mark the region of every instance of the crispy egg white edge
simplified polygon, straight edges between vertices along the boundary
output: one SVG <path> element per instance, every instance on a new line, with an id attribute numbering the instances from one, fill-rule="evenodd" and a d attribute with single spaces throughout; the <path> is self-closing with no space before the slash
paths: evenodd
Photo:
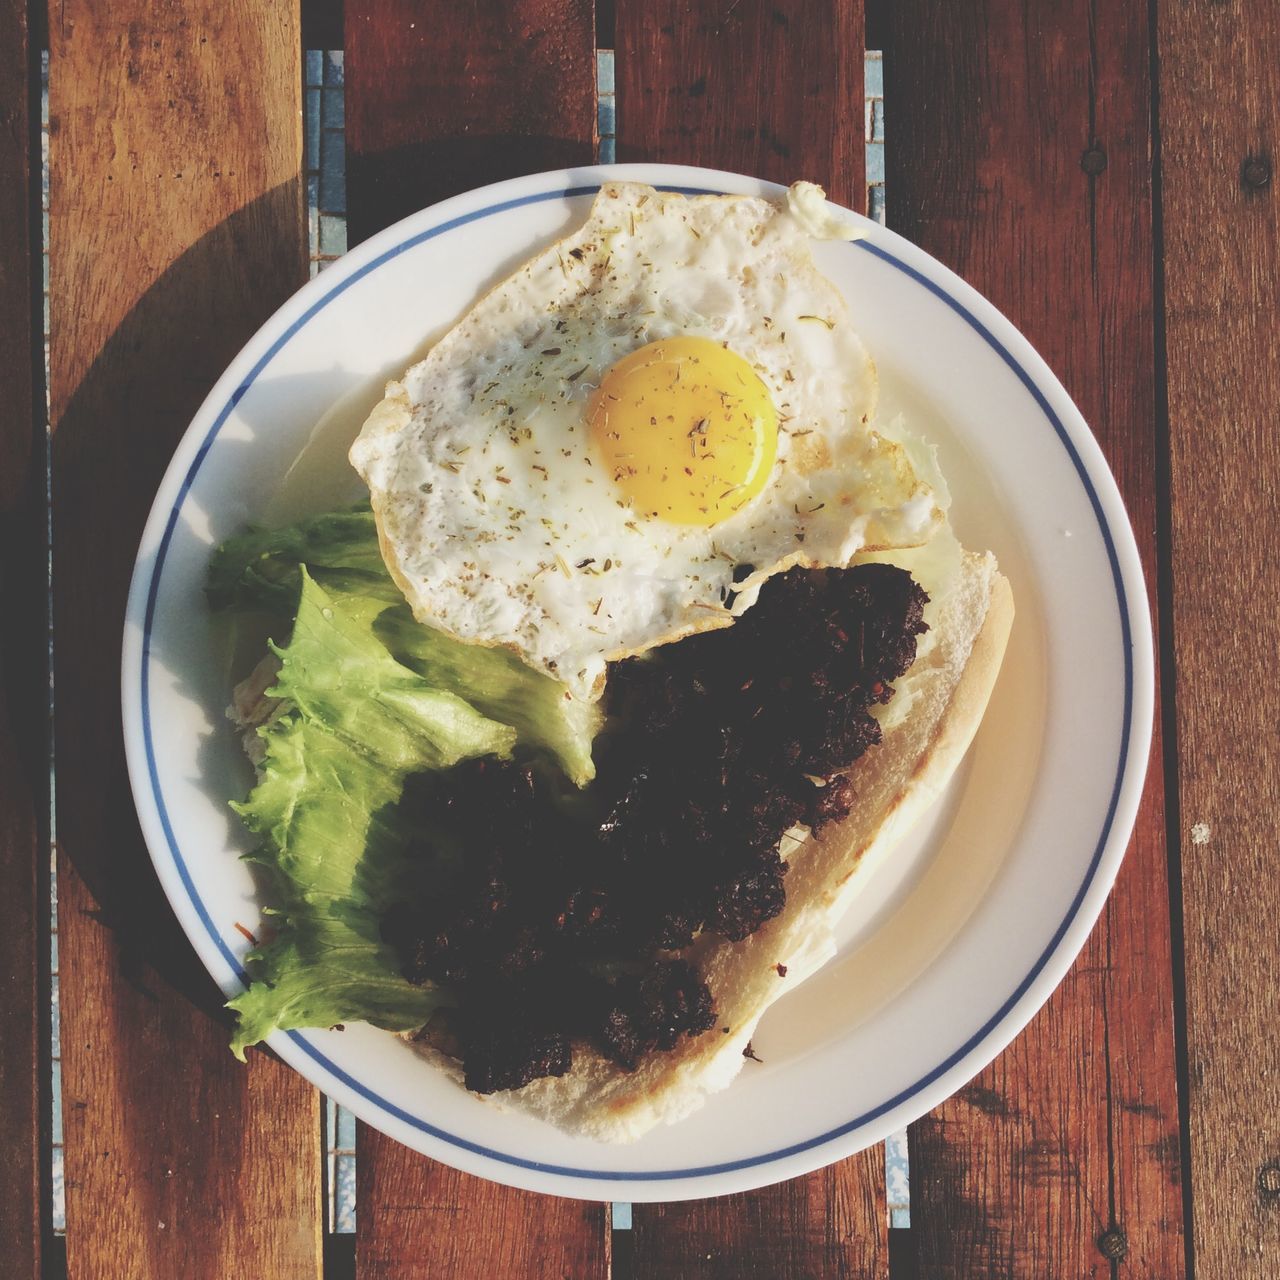
<path id="1" fill-rule="evenodd" d="M 567 253 L 578 241 L 598 233 L 620 199 L 639 196 L 700 206 L 729 203 L 757 205 L 760 219 L 771 219 L 788 212 L 808 238 L 851 238 L 860 232 L 857 224 L 830 212 L 820 189 L 811 184 L 795 184 L 788 196 L 788 211 L 761 197 L 701 195 L 690 197 L 661 193 L 637 183 L 610 183 L 601 188 L 586 222 L 576 231 L 540 251 L 514 273 L 496 284 L 444 335 L 420 365 L 442 350 L 480 304 L 557 251 Z M 371 411 L 350 451 L 350 461 L 369 485 L 384 560 L 419 621 L 465 642 L 510 649 L 528 663 L 532 655 L 515 640 L 459 634 L 452 630 L 404 570 L 396 545 L 386 532 L 385 498 L 392 490 L 386 465 L 395 455 L 380 456 L 380 444 L 413 426 L 415 409 L 403 381 L 388 382 L 383 400 Z M 839 567 L 831 559 L 814 557 L 799 546 L 734 585 L 734 607 L 718 609 L 693 601 L 669 631 L 641 645 L 615 647 L 575 657 L 578 673 L 548 668 L 544 662 L 529 662 L 560 680 L 580 697 L 597 699 L 603 691 L 606 664 L 698 633 L 727 626 L 755 602 L 762 584 L 775 574 L 795 566 L 812 568 Z M 923 543 L 945 517 L 928 484 L 920 480 L 905 450 L 887 433 L 871 429 L 873 437 L 883 442 L 898 477 L 911 479 L 909 505 L 920 514 L 919 534 L 908 541 L 858 538 L 844 562 L 859 552 Z M 863 356 L 867 401 L 861 420 L 868 428 L 878 400 L 878 380 L 872 360 L 857 335 L 851 333 Z M 813 275 L 827 291 L 842 317 L 847 320 L 847 304 L 841 292 L 814 267 Z M 864 513 L 850 521 L 850 528 L 867 529 L 877 513 Z"/>

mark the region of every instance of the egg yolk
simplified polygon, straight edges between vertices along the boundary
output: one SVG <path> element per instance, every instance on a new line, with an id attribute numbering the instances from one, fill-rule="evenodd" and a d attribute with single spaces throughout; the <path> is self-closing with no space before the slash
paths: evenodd
<path id="1" fill-rule="evenodd" d="M 637 513 L 679 524 L 711 526 L 736 513 L 762 490 L 771 472 L 777 452 L 777 414 L 764 383 L 744 358 L 709 338 L 683 337 L 652 342 L 615 363 L 605 375 L 589 407 L 589 425 L 594 447 L 607 463 L 611 476 Z"/>

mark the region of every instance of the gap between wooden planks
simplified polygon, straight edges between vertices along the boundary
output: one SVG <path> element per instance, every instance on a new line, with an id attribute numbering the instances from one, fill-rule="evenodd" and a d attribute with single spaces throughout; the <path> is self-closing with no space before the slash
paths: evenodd
<path id="1" fill-rule="evenodd" d="M 231 1059 L 215 993 L 163 899 L 137 829 L 122 759 L 118 673 L 124 599 L 141 527 L 164 465 L 206 391 L 245 340 L 307 276 L 301 197 L 301 52 L 298 5 L 255 0 L 124 0 L 110 7 L 69 0 L 50 14 L 51 378 L 62 1034 L 68 1270 L 74 1277 L 221 1279 L 249 1267 L 276 1280 L 319 1276 L 321 1263 L 319 1095 L 302 1077 L 261 1053 L 247 1070 Z"/>
<path id="2" fill-rule="evenodd" d="M 1268 1280 L 1280 1273 L 1280 1076 L 1275 1067 L 1280 998 L 1276 960 L 1280 915 L 1276 846 L 1280 777 L 1277 737 L 1280 709 L 1274 672 L 1280 639 L 1275 600 L 1280 454 L 1274 423 L 1280 388 L 1280 197 L 1274 168 L 1280 155 L 1280 24 L 1274 3 L 1253 0 L 1230 6 L 1195 3 L 1157 6 L 1171 519 L 1173 652 L 1176 663 L 1178 829 L 1185 945 L 1187 1064 L 1192 1225 L 1197 1276 Z"/>
<path id="3" fill-rule="evenodd" d="M 0 1254 L 14 1275 L 38 1275 L 51 1227 L 49 1103 L 50 1053 L 47 594 L 44 403 L 39 318 L 40 259 L 38 53 L 30 41 L 25 0 L 0 0 L 0 364 L 6 393 L 0 399 L 0 669 L 0 893 L 5 907 L 0 936 L 0 1191 Z"/>
<path id="4" fill-rule="evenodd" d="M 899 0 L 882 14 L 893 142 L 887 153 L 888 222 L 980 288 L 1031 339 L 1072 394 L 1105 451 L 1129 508 L 1152 595 L 1156 581 L 1156 434 L 1149 7 L 1145 0 L 1062 0 L 1030 8 L 1014 0 L 937 7 L 922 0 Z M 975 1081 L 910 1129 L 912 1229 L 921 1274 L 932 1277 L 1133 1275 L 1171 1278 L 1183 1274 L 1182 1210 L 1161 747 L 1158 724 L 1147 785 L 1130 850 L 1104 914 L 1068 978 L 1017 1041 Z"/>

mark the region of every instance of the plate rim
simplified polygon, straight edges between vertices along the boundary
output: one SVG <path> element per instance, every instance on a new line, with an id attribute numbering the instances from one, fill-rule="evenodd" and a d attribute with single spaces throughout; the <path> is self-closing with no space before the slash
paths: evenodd
<path id="1" fill-rule="evenodd" d="M 1154 715 L 1154 657 L 1145 581 L 1131 526 L 1114 478 L 1088 425 L 1052 371 L 1018 329 L 983 296 L 931 256 L 890 230 L 857 215 L 869 234 L 856 245 L 902 271 L 968 322 L 1021 381 L 1063 443 L 1093 508 L 1106 547 L 1116 594 L 1125 664 L 1125 706 L 1117 771 L 1106 819 L 1088 868 L 1066 914 L 1030 971 L 970 1038 L 923 1077 L 846 1123 L 764 1155 L 678 1170 L 612 1171 L 551 1164 L 505 1153 L 447 1132 L 407 1112 L 349 1074 L 299 1031 L 274 1033 L 266 1043 L 286 1061 L 363 1119 L 408 1144 L 475 1174 L 534 1190 L 597 1199 L 674 1200 L 749 1189 L 816 1169 L 871 1145 L 948 1097 L 1006 1048 L 1058 986 L 1097 921 L 1126 850 L 1145 782 Z M 755 190 L 776 197 L 786 188 L 743 175 L 685 165 L 595 165 L 536 174 L 475 189 L 411 215 L 363 243 L 295 293 L 256 331 L 212 388 L 175 450 L 148 515 L 130 587 L 122 652 L 122 715 L 130 783 L 150 856 L 171 905 L 205 966 L 228 994 L 243 987 L 244 973 L 209 916 L 184 862 L 156 774 L 148 698 L 150 633 L 168 546 L 190 488 L 223 423 L 269 361 L 319 310 L 364 276 L 406 250 L 466 223 L 535 202 L 588 195 L 606 181 L 630 179 L 691 193 Z"/>

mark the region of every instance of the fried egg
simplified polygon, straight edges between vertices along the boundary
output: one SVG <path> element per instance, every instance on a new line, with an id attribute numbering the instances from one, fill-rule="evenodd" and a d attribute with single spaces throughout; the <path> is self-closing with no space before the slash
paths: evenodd
<path id="1" fill-rule="evenodd" d="M 753 604 L 765 579 L 790 566 L 843 567 L 859 551 L 921 544 L 942 520 L 938 499 L 899 445 L 873 427 L 877 376 L 838 291 L 812 262 L 811 239 L 832 233 L 831 217 L 818 189 L 798 183 L 786 204 L 758 198 L 678 195 L 619 181 L 603 186 L 585 223 L 489 292 L 400 381 L 390 383 L 351 450 L 351 461 L 369 486 L 385 558 L 419 620 L 468 642 L 506 646 L 583 698 L 599 697 L 607 663 L 731 621 Z"/>

